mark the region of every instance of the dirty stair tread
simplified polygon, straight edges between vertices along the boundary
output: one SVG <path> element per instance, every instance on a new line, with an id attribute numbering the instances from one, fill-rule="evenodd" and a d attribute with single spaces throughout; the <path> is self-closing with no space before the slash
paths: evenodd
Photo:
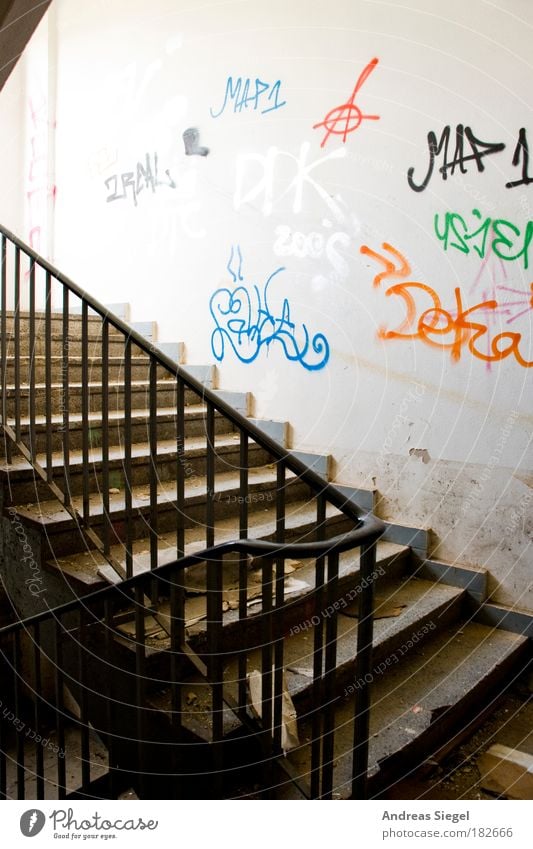
<path id="1" fill-rule="evenodd" d="M 73 520 L 68 512 L 55 500 L 16 505 L 17 514 L 31 524 L 39 526 L 77 527 L 77 523 Z M 184 507 L 195 501 L 205 500 L 207 493 L 207 481 L 205 476 L 193 475 L 185 479 L 184 492 Z M 157 481 L 157 497 L 158 507 L 175 505 L 177 492 L 176 481 Z M 147 511 L 150 506 L 149 481 L 131 488 L 132 510 Z M 230 471 L 217 473 L 216 477 L 217 495 L 221 496 L 229 494 L 239 486 L 238 472 Z M 267 466 L 260 466 L 249 469 L 249 482 L 251 486 L 275 483 L 275 471 Z M 125 511 L 125 493 L 123 489 L 116 493 L 109 492 L 109 514 L 118 520 Z M 89 495 L 89 511 L 92 518 L 102 516 L 104 510 L 101 492 L 96 492 Z M 73 496 L 72 506 L 81 514 L 83 507 L 82 496 Z M 287 483 L 297 480 L 296 475 L 287 473 Z"/>
<path id="2" fill-rule="evenodd" d="M 377 664 L 385 651 L 393 651 L 394 647 L 398 648 L 398 637 L 407 640 L 431 621 L 435 621 L 435 628 L 421 635 L 429 638 L 447 617 L 458 618 L 465 593 L 463 589 L 419 579 L 407 577 L 398 581 L 383 578 L 377 585 L 380 599 L 387 601 L 380 604 L 383 610 L 390 606 L 402 608 L 397 615 L 380 618 L 380 605 L 375 610 L 373 653 L 373 663 Z M 287 671 L 287 684 L 290 694 L 295 701 L 307 695 L 312 685 L 314 628 L 310 627 L 297 630 L 294 624 L 284 639 L 284 667 Z M 338 610 L 337 627 L 337 672 L 344 666 L 348 667 L 355 662 L 357 647 L 357 635 L 358 619 L 345 613 L 342 608 Z M 261 648 L 247 652 L 249 669 L 261 669 Z M 382 543 L 377 555 L 377 563 L 395 551 L 385 547 L 392 544 Z M 352 574 L 356 574 L 359 565 L 352 560 Z M 228 669 L 228 678 L 238 667 L 234 664 Z M 348 594 L 344 591 L 338 594 L 339 599 Z M 309 675 L 295 670 L 305 670 Z M 296 570 L 299 577 L 301 570 Z"/>
<path id="3" fill-rule="evenodd" d="M 477 685 L 486 684 L 489 688 L 491 676 L 496 675 L 499 665 L 511 663 L 523 653 L 528 638 L 475 623 L 466 623 L 449 627 L 421 645 L 412 648 L 402 656 L 401 662 L 389 666 L 384 674 L 375 676 L 371 690 L 372 696 L 369 769 L 370 776 L 379 771 L 379 762 L 401 752 L 414 744 L 423 742 L 423 734 L 433 733 L 432 720 L 443 709 L 456 710 L 463 728 L 466 721 L 460 703 L 467 698 Z M 334 764 L 334 794 L 339 798 L 348 798 L 350 794 L 353 736 L 354 696 L 350 695 L 338 702 L 336 713 L 336 726 Z M 303 777 L 308 773 L 310 763 L 309 742 L 311 738 L 311 723 L 308 719 L 299 723 L 300 740 L 306 742 L 288 755 L 297 770 Z M 416 764 L 410 756 L 406 762 L 408 771 Z M 432 752 L 425 749 L 424 757 Z M 479 708 L 486 707 L 485 701 Z M 439 745 L 446 741 L 441 739 Z"/>
<path id="4" fill-rule="evenodd" d="M 185 438 L 183 448 L 185 453 L 184 462 L 191 457 L 203 456 L 207 452 L 206 437 L 196 435 Z M 179 453 L 175 439 L 158 439 L 156 459 L 173 459 Z M 214 446 L 216 455 L 218 449 L 236 449 L 239 437 L 228 430 L 228 433 L 216 434 Z M 131 455 L 132 461 L 150 459 L 150 447 L 148 442 L 136 442 L 131 444 Z M 4 464 L 0 467 L 3 472 L 15 473 L 33 468 L 24 458 L 14 457 L 11 464 Z M 84 467 L 82 450 L 76 449 L 70 451 L 69 460 L 69 469 L 73 472 Z M 123 463 L 125 454 L 124 445 L 113 445 L 109 447 L 108 457 L 110 463 Z M 88 453 L 88 462 L 93 466 L 100 466 L 102 462 L 102 447 L 90 447 Z M 52 452 L 52 468 L 63 468 L 64 462 L 63 452 Z M 46 467 L 46 454 L 38 454 L 35 459 L 42 467 Z"/>
<path id="5" fill-rule="evenodd" d="M 192 418 L 205 418 L 207 414 L 207 404 L 191 404 L 184 407 L 184 415 L 185 421 Z M 178 420 L 176 407 L 157 407 L 157 421 L 164 418 L 174 421 Z M 150 412 L 148 408 L 135 408 L 131 414 L 132 424 L 139 423 L 150 418 Z M 120 410 L 109 410 L 109 422 L 123 423 L 126 415 Z M 83 419 L 81 413 L 73 413 L 69 415 L 69 426 L 82 427 Z M 93 411 L 88 414 L 88 424 L 102 423 L 102 412 Z M 35 427 L 46 430 L 48 422 L 44 415 L 36 415 L 35 420 Z M 59 413 L 53 413 L 50 419 L 50 425 L 63 425 L 63 415 Z M 21 428 L 29 428 L 30 420 L 26 415 L 20 418 Z M 14 417 L 8 417 L 6 422 L 14 427 L 15 421 Z M 231 423 L 228 422 L 228 432 L 231 428 Z"/>
<path id="6" fill-rule="evenodd" d="M 97 574 L 98 569 L 108 565 L 104 557 L 96 550 L 85 551 L 75 554 L 67 555 L 54 561 L 48 561 L 47 566 L 53 570 L 59 570 L 75 578 L 82 579 L 90 584 L 101 584 L 102 580 Z M 306 534 L 313 533 L 316 521 L 316 507 L 307 501 L 297 500 L 287 503 L 286 524 L 287 530 L 301 534 L 304 542 Z M 261 506 L 250 512 L 250 535 L 257 539 L 272 539 L 275 533 L 275 505 L 265 508 L 262 501 Z M 133 541 L 133 575 L 148 571 L 150 567 L 150 539 L 146 537 Z M 173 531 L 160 535 L 158 542 L 158 565 L 176 561 L 176 532 Z M 202 523 L 185 530 L 185 554 L 193 554 L 206 548 L 205 527 Z M 216 543 L 229 541 L 238 538 L 238 517 L 228 517 L 217 522 L 215 539 Z M 250 474 L 250 483 L 273 483 L 272 471 L 268 470 L 269 475 L 259 468 L 254 475 Z M 329 505 L 326 512 L 326 520 L 330 524 L 340 520 L 344 522 L 345 518 L 341 512 Z M 125 566 L 125 548 L 123 544 L 111 546 L 111 555 Z M 206 491 L 205 480 L 199 480 L 196 485 L 190 484 L 192 494 L 205 497 Z M 238 482 L 235 475 L 227 475 L 227 487 L 238 492 Z M 190 589 L 201 591 L 196 581 L 188 584 Z M 396 545 L 395 550 L 406 551 L 405 547 Z M 394 548 L 394 543 L 385 544 Z M 336 531 L 333 525 L 332 534 Z"/>
<path id="7" fill-rule="evenodd" d="M 432 616 L 439 618 L 447 607 L 459 602 L 465 590 L 418 579 L 398 581 L 387 580 L 379 584 L 381 596 L 393 599 L 396 605 L 406 605 L 398 616 L 376 620 L 374 624 L 374 653 L 379 656 L 385 647 L 389 650 L 398 649 L 413 633 L 413 629 L 420 629 Z M 305 722 L 305 713 L 301 709 L 302 697 L 309 694 L 312 688 L 313 648 L 313 629 L 285 636 L 283 660 L 288 689 L 298 711 L 299 723 Z M 357 619 L 339 613 L 338 622 L 337 669 L 344 664 L 353 664 L 357 646 Z M 224 666 L 224 693 L 237 702 L 238 665 L 235 656 Z M 208 686 L 203 682 L 198 690 L 199 677 L 195 674 L 183 682 L 183 692 L 197 695 L 199 705 L 209 704 Z M 162 687 L 148 697 L 151 704 L 169 713 L 171 693 L 169 687 Z M 261 670 L 261 648 L 247 652 L 247 665 L 248 673 L 255 669 Z M 196 727 L 195 734 L 203 723 L 202 738 L 207 739 L 208 727 L 207 716 L 201 717 L 202 710 L 194 710 Z M 390 543 L 383 543 L 381 556 L 392 554 Z M 234 731 L 240 723 L 236 720 L 229 723 L 228 731 Z M 310 675 L 304 675 L 294 670 L 308 668 Z M 224 615 L 224 622 L 233 617 L 231 611 Z M 298 575 L 306 572 L 304 567 L 296 570 Z M 352 574 L 356 574 L 352 563 Z"/>
<path id="8" fill-rule="evenodd" d="M 302 560 L 301 565 L 286 577 L 287 589 L 284 610 L 285 631 L 289 629 L 292 622 L 302 623 L 302 606 L 315 590 L 315 560 Z M 227 633 L 233 627 L 233 648 L 226 646 L 225 650 L 231 657 L 242 647 L 242 628 L 249 630 L 255 618 L 259 619 L 262 611 L 261 585 L 255 581 L 253 571 L 248 572 L 248 596 L 251 602 L 247 611 L 247 618 L 240 622 L 238 610 L 231 608 L 223 612 L 223 624 L 226 640 L 230 640 Z M 205 637 L 207 611 L 205 601 L 206 596 L 190 590 L 190 585 L 195 586 L 195 581 L 185 577 L 185 585 L 188 591 L 185 603 L 186 630 L 191 645 L 195 645 Z M 399 564 L 406 559 L 409 549 L 405 546 L 379 540 L 376 550 L 376 564 L 384 576 L 390 571 L 396 572 Z M 358 576 L 360 560 L 358 550 L 341 553 L 339 561 L 339 574 L 340 578 L 339 597 L 354 586 Z M 150 613 L 145 618 L 146 641 L 150 654 L 168 650 L 170 645 L 168 635 Z M 124 645 L 135 644 L 135 630 L 131 612 L 128 626 L 125 620 L 119 628 L 125 638 L 117 637 Z M 295 649 L 291 652 L 294 664 L 302 665 L 299 656 L 306 653 L 301 648 L 307 638 L 303 633 L 293 637 Z M 223 599 L 235 597 L 237 584 L 235 577 L 228 576 L 226 571 L 223 583 Z M 158 608 L 159 617 L 169 615 L 168 602 L 161 602 Z M 438 597 L 448 603 L 454 594 L 445 588 Z M 345 629 L 353 633 L 355 619 L 347 618 Z M 287 580 L 292 578 L 305 584 L 292 589 Z M 249 653 L 251 657 L 258 658 L 255 668 L 260 668 L 259 653 L 252 648 Z M 228 670 L 237 666 L 234 658 L 228 666 Z M 290 684 L 291 691 L 299 687 L 296 681 Z M 347 642 L 346 653 L 350 652 L 351 636 Z M 236 696 L 228 682 L 230 695 Z M 193 601 L 194 607 L 192 611 L 188 601 Z M 301 686 L 306 687 L 309 681 L 304 681 Z M 286 659 L 285 667 L 291 664 Z M 198 616 L 200 621 L 193 622 Z"/>

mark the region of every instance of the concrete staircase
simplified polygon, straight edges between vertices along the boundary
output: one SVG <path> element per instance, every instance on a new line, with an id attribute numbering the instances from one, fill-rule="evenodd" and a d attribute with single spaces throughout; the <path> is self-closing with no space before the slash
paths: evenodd
<path id="1" fill-rule="evenodd" d="M 418 546 L 419 532 L 390 526 L 378 545 L 375 577 L 376 615 L 371 693 L 370 789 L 375 795 L 421 763 L 441 756 L 487 712 L 531 656 L 528 638 L 478 622 L 487 594 L 487 573 L 432 563 Z M 30 463 L 16 454 L 0 467 L 2 510 L 1 575 L 7 594 L 23 618 L 103 588 L 119 580 L 105 557 L 91 546 L 75 519 L 55 500 Z M 185 554 L 205 549 L 204 511 L 208 492 L 206 473 L 206 406 L 191 392 L 186 394 L 184 446 L 179 447 L 175 408 L 176 380 L 162 367 L 157 375 L 157 544 L 159 565 L 176 560 L 176 471 L 180 464 L 185 476 Z M 275 798 L 299 798 L 309 777 L 313 705 L 313 643 L 317 590 L 313 563 L 304 559 L 286 563 L 284 582 L 283 654 L 287 688 L 297 712 L 300 744 L 286 756 L 287 771 L 275 765 L 269 779 Z M 337 670 L 329 697 L 337 700 L 334 760 L 334 798 L 350 796 L 353 700 L 361 683 L 355 679 L 359 554 L 342 554 L 336 595 L 320 613 L 322 620 L 337 612 Z M 169 770 L 161 761 L 161 743 L 172 741 L 170 675 L 172 654 L 168 629 L 161 624 L 167 602 L 162 597 L 143 623 L 146 651 L 144 696 L 154 748 L 145 759 L 161 776 L 137 792 L 156 798 L 172 797 Z M 132 544 L 134 576 L 150 569 L 148 356 L 134 346 L 132 362 Z M 229 701 L 237 698 L 238 660 L 246 650 L 248 672 L 261 668 L 262 609 L 258 563 L 250 560 L 247 579 L 248 618 L 238 621 L 238 566 L 225 568 L 222 587 L 224 615 L 220 651 L 225 652 L 224 689 Z M 126 565 L 124 442 L 123 341 L 111 331 L 109 345 L 109 515 L 113 534 L 111 552 L 117 562 Z M 210 688 L 198 670 L 186 662 L 180 672 L 185 699 L 182 717 L 190 749 L 181 771 L 194 773 L 180 788 L 182 795 L 215 795 L 208 773 L 213 767 Z M 88 638 L 93 649 L 88 674 L 98 680 L 102 673 L 98 660 L 104 652 L 112 653 L 115 678 L 113 685 L 121 700 L 120 731 L 125 738 L 135 738 L 137 627 L 134 607 L 125 606 L 110 645 L 104 628 L 93 627 Z M 239 437 L 223 415 L 215 415 L 216 542 L 238 539 L 240 504 Z M 89 471 L 91 528 L 102 534 L 105 521 L 101 436 L 102 390 L 100 348 L 101 320 L 90 316 L 90 444 Z M 252 795 L 254 784 L 262 784 L 261 753 L 242 720 L 229 707 L 224 710 L 224 796 Z M 267 540 L 276 539 L 276 469 L 267 451 L 253 442 L 249 451 L 249 537 Z M 81 512 L 84 469 L 82 450 L 80 316 L 69 318 L 70 424 L 70 490 L 74 506 Z M 185 622 L 187 643 L 199 659 L 207 656 L 205 568 L 201 564 L 185 570 Z M 285 485 L 286 540 L 312 540 L 317 516 L 308 485 L 288 471 Z M 13 417 L 16 401 L 12 381 L 16 369 L 29 380 L 31 355 L 35 369 L 37 406 L 44 401 L 46 369 L 44 340 L 38 335 L 32 354 L 24 330 L 29 318 L 21 314 L 22 342 L 18 364 L 10 359 L 6 369 L 8 422 Z M 52 318 L 52 465 L 58 473 L 62 467 L 62 320 Z M 327 506 L 325 528 L 327 537 L 349 530 L 352 523 L 335 507 Z M 106 728 L 106 701 L 97 693 L 90 696 L 87 709 L 94 728 Z M 46 420 L 37 407 L 35 442 L 39 463 L 46 465 Z M 29 437 L 28 392 L 19 392 L 22 433 Z M 130 745 L 121 748 L 117 758 L 126 771 L 136 772 Z M 105 757 L 100 754 L 94 782 L 106 775 Z M 7 332 L 11 335 L 12 317 L 8 317 Z"/>

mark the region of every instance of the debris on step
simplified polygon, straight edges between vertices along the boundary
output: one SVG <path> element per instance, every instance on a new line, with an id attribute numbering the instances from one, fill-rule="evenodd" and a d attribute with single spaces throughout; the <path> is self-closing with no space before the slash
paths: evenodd
<path id="1" fill-rule="evenodd" d="M 195 706 L 199 704 L 199 700 L 198 696 L 194 693 L 193 692 L 189 692 L 186 696 L 186 704 L 189 706 Z"/>
<path id="2" fill-rule="evenodd" d="M 289 595 L 311 589 L 311 585 L 306 581 L 288 577 L 284 582 L 284 596 L 287 597 Z M 251 595 L 249 591 L 247 606 L 252 606 L 261 603 L 262 591 L 259 585 L 257 590 L 252 590 Z M 273 583 L 273 598 L 275 598 L 276 590 L 274 580 Z"/>
<path id="3" fill-rule="evenodd" d="M 313 678 L 313 669 L 306 667 L 297 667 L 289 666 L 286 671 L 296 675 L 300 675 L 307 678 Z"/>
<path id="4" fill-rule="evenodd" d="M 154 636 L 163 630 L 161 626 L 151 615 L 144 618 L 144 635 L 146 638 Z M 135 639 L 136 631 L 136 625 L 135 621 L 127 621 L 116 626 L 117 630 L 130 637 Z"/>
<path id="5" fill-rule="evenodd" d="M 131 788 L 122 793 L 116 798 L 119 800 L 131 800 L 138 801 L 139 798 L 134 790 Z"/>
<path id="6" fill-rule="evenodd" d="M 533 755 L 499 744 L 494 744 L 478 759 L 477 764 L 481 777 L 480 785 L 483 789 L 518 800 L 533 800 Z"/>
<path id="7" fill-rule="evenodd" d="M 281 744 L 284 754 L 300 745 L 299 742 L 297 724 L 297 713 L 287 687 L 285 672 L 284 669 L 282 681 L 282 725 Z M 250 695 L 251 706 L 260 720 L 262 717 L 262 676 L 260 670 L 252 670 L 247 676 Z M 272 673 L 272 699 L 274 696 L 274 677 L 275 669 L 273 666 Z"/>
<path id="8" fill-rule="evenodd" d="M 395 603 L 386 597 L 376 597 L 374 604 L 374 619 L 392 618 L 400 615 L 407 606 L 403 603 L 399 604 Z M 353 618 L 358 618 L 359 614 L 359 599 L 357 599 L 346 607 L 339 611 L 344 615 Z"/>

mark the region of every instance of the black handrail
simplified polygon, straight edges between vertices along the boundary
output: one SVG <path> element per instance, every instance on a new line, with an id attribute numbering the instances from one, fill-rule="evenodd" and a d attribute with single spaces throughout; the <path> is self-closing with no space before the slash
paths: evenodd
<path id="1" fill-rule="evenodd" d="M 332 798 L 336 706 L 335 683 L 339 554 L 362 546 L 357 587 L 362 597 L 357 632 L 356 675 L 361 684 L 354 704 L 352 784 L 353 798 L 366 798 L 370 703 L 366 675 L 371 670 L 372 606 L 367 603 L 371 597 L 375 563 L 375 543 L 381 532 L 381 522 L 369 517 L 370 530 L 363 532 L 361 527 L 323 542 L 281 545 L 258 540 L 233 540 L 159 567 L 0 629 L 0 657 L 12 668 L 16 720 L 26 682 L 21 655 L 22 635 L 33 645 L 34 684 L 41 681 L 44 660 L 52 659 L 57 703 L 54 708 L 57 739 L 62 744 L 57 759 L 57 780 L 47 775 L 39 744 L 43 733 L 35 734 L 38 769 L 29 771 L 36 784 L 36 798 L 43 798 L 47 780 L 57 785 L 60 799 L 68 795 L 64 758 L 70 757 L 65 734 L 68 722 L 63 703 L 63 686 L 73 688 L 83 712 L 75 723 L 82 754 L 82 794 L 92 795 L 89 726 L 100 733 L 109 750 L 109 783 L 106 792 L 111 793 L 125 767 L 115 763 L 126 703 L 121 692 L 121 720 L 113 722 L 114 680 L 117 670 L 113 655 L 114 616 L 128 605 L 134 604 L 136 659 L 133 675 L 137 694 L 131 703 L 137 716 L 138 756 L 128 768 L 135 772 L 142 792 L 147 793 L 144 772 L 149 770 L 150 749 L 164 744 L 146 730 L 146 714 L 154 710 L 145 704 L 146 656 L 145 615 L 158 616 L 154 608 L 144 605 L 149 584 L 171 599 L 166 617 L 170 622 L 170 645 L 173 661 L 168 682 L 172 695 L 172 761 L 174 773 L 192 744 L 182 740 L 183 696 L 176 663 L 179 658 L 193 664 L 212 692 L 211 717 L 214 784 L 218 794 L 224 769 L 222 713 L 230 709 L 261 742 L 266 763 L 275 761 L 306 797 Z M 327 573 L 324 585 L 315 587 L 313 623 L 320 636 L 320 657 L 313 670 L 312 693 L 320 693 L 320 703 L 313 705 L 313 726 L 323 746 L 311 747 L 309 774 L 311 785 L 291 765 L 290 759 L 280 758 L 282 686 L 277 664 L 272 667 L 271 644 L 263 643 L 261 667 L 263 712 L 258 725 L 247 709 L 238 696 L 225 693 L 224 668 L 233 652 L 224 650 L 222 635 L 222 558 L 233 553 L 254 556 L 261 564 L 262 580 L 260 638 L 275 629 L 273 618 L 285 615 L 285 602 L 272 604 L 272 561 L 284 562 L 287 557 L 316 558 L 316 577 L 320 562 L 327 561 Z M 206 633 L 207 653 L 205 660 L 186 640 L 182 571 L 200 563 L 208 564 Z M 28 781 L 22 725 L 17 740 L 17 778 L 18 798 L 24 798 Z M 86 645 L 88 631 L 99 625 L 105 626 L 105 653 Z M 7 798 L 7 755 L 0 735 L 0 798 Z M 40 731 L 44 704 L 50 710 L 37 685 L 33 692 L 36 732 Z M 327 617 L 320 605 L 329 602 Z M 285 664 L 281 653 L 279 672 Z M 93 684 L 87 668 L 93 668 Z M 97 704 L 103 700 L 106 710 Z"/>
<path id="2" fill-rule="evenodd" d="M 143 774 L 150 747 L 145 744 L 146 725 L 147 647 L 143 616 L 154 615 L 169 637 L 171 650 L 172 732 L 182 753 L 183 695 L 177 676 L 179 664 L 192 663 L 210 688 L 213 765 L 220 772 L 224 740 L 223 712 L 228 705 L 242 722 L 249 723 L 246 686 L 248 661 L 254 654 L 249 635 L 256 633 L 261 650 L 262 711 L 259 734 L 265 764 L 272 763 L 279 755 L 282 737 L 282 681 L 284 665 L 284 631 L 289 604 L 285 596 L 284 563 L 288 557 L 315 561 L 314 590 L 305 600 L 314 611 L 312 735 L 309 796 L 332 797 L 336 706 L 337 596 L 339 589 L 339 554 L 359 547 L 361 551 L 356 590 L 361 602 L 354 662 L 358 681 L 363 681 L 354 702 L 353 796 L 364 797 L 367 775 L 370 701 L 366 679 L 371 667 L 375 544 L 385 527 L 373 514 L 364 512 L 337 489 L 108 310 L 2 226 L 0 282 L 1 293 L 2 423 L 10 463 L 10 445 L 14 445 L 75 521 L 88 542 L 106 558 L 123 581 L 57 607 L 53 607 L 0 632 L 0 640 L 12 640 L 16 703 L 21 702 L 20 658 L 22 633 L 32 635 L 37 676 L 42 651 L 55 657 L 56 715 L 59 740 L 65 740 L 65 725 L 61 716 L 62 688 L 70 667 L 75 669 L 74 684 L 80 695 L 82 757 L 87 760 L 89 749 L 89 720 L 93 726 L 100 706 L 90 686 L 95 657 L 86 645 L 91 624 L 106 623 L 105 653 L 96 657 L 102 665 L 114 645 L 115 612 L 126 604 L 134 605 L 136 650 L 133 701 L 139 754 L 133 768 Z M 160 516 L 158 494 L 158 366 L 176 380 L 167 382 L 175 393 L 175 411 L 176 487 L 170 519 L 176 532 L 176 559 L 167 565 L 158 566 Z M 237 433 L 240 498 L 237 539 L 216 544 L 216 504 L 218 465 L 215 412 L 221 414 Z M 134 467 L 132 458 L 133 396 L 134 391 L 132 345 L 148 358 L 137 359 L 136 366 L 148 363 L 147 390 L 148 397 L 148 512 L 133 507 Z M 117 536 L 112 516 L 110 462 L 111 431 L 109 366 L 111 344 L 119 344 L 123 382 L 114 385 L 123 396 L 124 455 L 123 464 L 125 530 Z M 205 404 L 205 461 L 201 475 L 205 480 L 205 504 L 186 499 L 184 466 L 186 390 Z M 236 692 L 228 696 L 223 667 L 236 652 L 226 651 L 223 624 L 223 558 L 236 554 L 239 572 L 237 625 L 243 632 L 243 648 L 237 651 Z M 75 393 L 69 378 L 75 365 L 70 356 L 72 298 L 81 301 L 81 393 L 82 464 L 81 507 L 76 507 L 70 430 Z M 101 427 L 101 477 L 96 478 L 104 528 L 97 533 L 90 503 L 89 444 L 90 402 L 89 365 L 99 360 L 101 404 L 97 414 Z M 185 569 L 205 562 L 207 618 L 205 642 L 193 647 L 185 634 Z M 267 484 L 275 487 L 275 516 L 269 515 L 273 530 L 261 531 L 264 539 L 251 538 L 250 513 L 247 500 L 254 492 L 249 474 L 254 465 L 273 466 L 277 467 Z M 45 452 L 37 450 L 36 404 L 37 288 L 43 274 L 45 286 Z M 295 482 L 306 492 L 300 499 L 317 508 L 304 543 L 288 536 L 286 487 Z M 52 283 L 62 286 L 61 311 L 57 314 L 63 335 L 59 381 L 52 382 Z M 27 381 L 21 374 L 21 307 L 25 256 L 28 264 L 29 326 Z M 256 558 L 261 568 L 261 615 L 248 615 L 248 558 Z M 133 541 L 145 527 L 149 535 L 150 569 L 133 577 Z M 6 317 L 12 295 L 14 320 L 14 400 L 9 396 L 6 377 L 10 361 Z M 327 504 L 338 509 L 355 525 L 350 531 L 327 538 Z M 60 400 L 62 472 L 57 477 L 53 460 L 52 419 Z M 193 522 L 205 528 L 205 548 L 187 555 L 185 531 Z M 111 774 L 114 770 L 112 689 L 110 685 L 103 722 L 109 745 Z M 89 352 L 89 309 L 99 317 L 98 358 Z M 126 570 L 112 553 L 112 534 L 126 543 Z M 21 387 L 28 387 L 28 437 L 23 432 Z M 24 793 L 24 752 L 18 741 L 19 780 Z M 60 793 L 66 793 L 64 764 L 57 764 Z M 13 265 L 13 287 L 8 294 L 7 267 Z M 0 752 L 0 796 L 5 775 Z M 84 767 L 83 786 L 90 783 L 90 770 Z M 323 606 L 335 608 L 324 623 Z M 162 612 L 161 601 L 170 606 L 170 617 Z M 8 261 L 7 244 L 12 244 L 13 259 Z M 144 521 L 136 528 L 137 510 Z M 110 340 L 110 327 L 120 334 Z M 50 647 L 50 626 L 55 633 Z M 42 757 L 36 757 L 42 771 Z"/>
<path id="3" fill-rule="evenodd" d="M 31 259 L 74 294 L 92 310 L 127 337 L 137 346 L 173 375 L 182 378 L 186 385 L 208 401 L 220 412 L 236 426 L 246 431 L 251 438 L 283 462 L 291 470 L 325 496 L 330 503 L 340 509 L 351 518 L 364 520 L 366 515 L 356 504 L 332 484 L 328 482 L 296 456 L 287 451 L 277 442 L 214 392 L 200 382 L 181 365 L 174 361 L 118 317 L 111 312 L 95 298 L 80 287 L 6 228 L 0 225 L 0 232 Z"/>

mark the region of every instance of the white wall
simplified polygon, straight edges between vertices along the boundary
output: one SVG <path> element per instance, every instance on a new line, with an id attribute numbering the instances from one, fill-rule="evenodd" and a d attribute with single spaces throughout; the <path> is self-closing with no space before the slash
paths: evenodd
<path id="1" fill-rule="evenodd" d="M 256 333 L 233 338 L 243 364 L 226 336 L 219 376 L 224 387 L 254 391 L 257 415 L 290 420 L 296 445 L 334 454 L 338 481 L 379 489 L 383 517 L 434 529 L 435 556 L 489 568 L 498 600 L 533 609 L 530 548 L 532 495 L 531 420 L 531 289 L 533 255 L 519 251 L 533 234 L 533 186 L 505 186 L 521 177 L 523 160 L 512 165 L 519 130 L 524 127 L 533 146 L 530 49 L 533 12 L 527 0 L 508 0 L 502 3 L 412 0 L 409 5 L 365 0 L 184 3 L 178 0 L 84 2 L 57 0 L 57 123 L 50 145 L 55 151 L 54 260 L 101 301 L 130 301 L 134 320 L 157 319 L 161 339 L 185 341 L 189 363 L 213 361 L 210 297 L 243 285 L 253 304 L 276 269 L 268 290 L 270 315 L 277 320 L 278 337 L 259 347 Z M 441 179 L 442 153 L 424 192 L 412 190 L 407 171 L 414 166 L 414 183 L 421 184 L 428 167 L 428 133 L 451 127 L 448 162 L 453 162 L 459 123 L 482 142 L 504 143 L 505 149 L 480 158 L 459 160 Z M 353 100 L 350 116 L 371 115 L 345 137 L 314 126 L 336 107 L 348 103 L 361 72 L 374 58 L 378 60 Z M 116 180 L 144 163 L 148 153 L 152 169 L 157 155 L 161 185 L 141 190 L 134 202 L 130 184 L 125 198 L 108 201 Z M 239 110 L 231 100 L 219 117 L 229 76 L 270 84 L 258 100 Z M 382 250 L 384 242 L 401 254 L 411 267 L 402 275 L 372 282 L 386 268 L 361 247 L 365 246 L 402 266 L 401 256 Z M 476 329 L 457 323 L 456 287 L 464 309 L 479 306 L 470 319 L 489 329 L 468 349 Z M 197 127 L 208 156 L 186 156 L 181 134 Z M 442 229 L 447 212 L 459 214 L 446 250 L 434 232 L 434 215 Z M 416 338 L 385 339 L 379 329 L 399 329 L 411 295 L 413 320 L 399 332 Z M 471 234 L 488 218 L 509 221 L 468 241 L 459 239 L 464 225 Z M 298 361 L 286 357 L 303 347 L 303 324 L 320 347 Z M 446 313 L 426 313 L 426 331 L 417 325 L 422 314 L 440 302 Z M 320 333 L 327 338 L 329 357 L 321 369 L 310 369 L 324 358 Z M 233 315 L 243 329 L 255 324 L 240 311 Z M 228 291 L 216 295 L 215 305 L 228 305 Z M 465 138 L 464 155 L 472 157 L 472 147 Z M 499 306 L 479 308 L 488 299 Z"/>

